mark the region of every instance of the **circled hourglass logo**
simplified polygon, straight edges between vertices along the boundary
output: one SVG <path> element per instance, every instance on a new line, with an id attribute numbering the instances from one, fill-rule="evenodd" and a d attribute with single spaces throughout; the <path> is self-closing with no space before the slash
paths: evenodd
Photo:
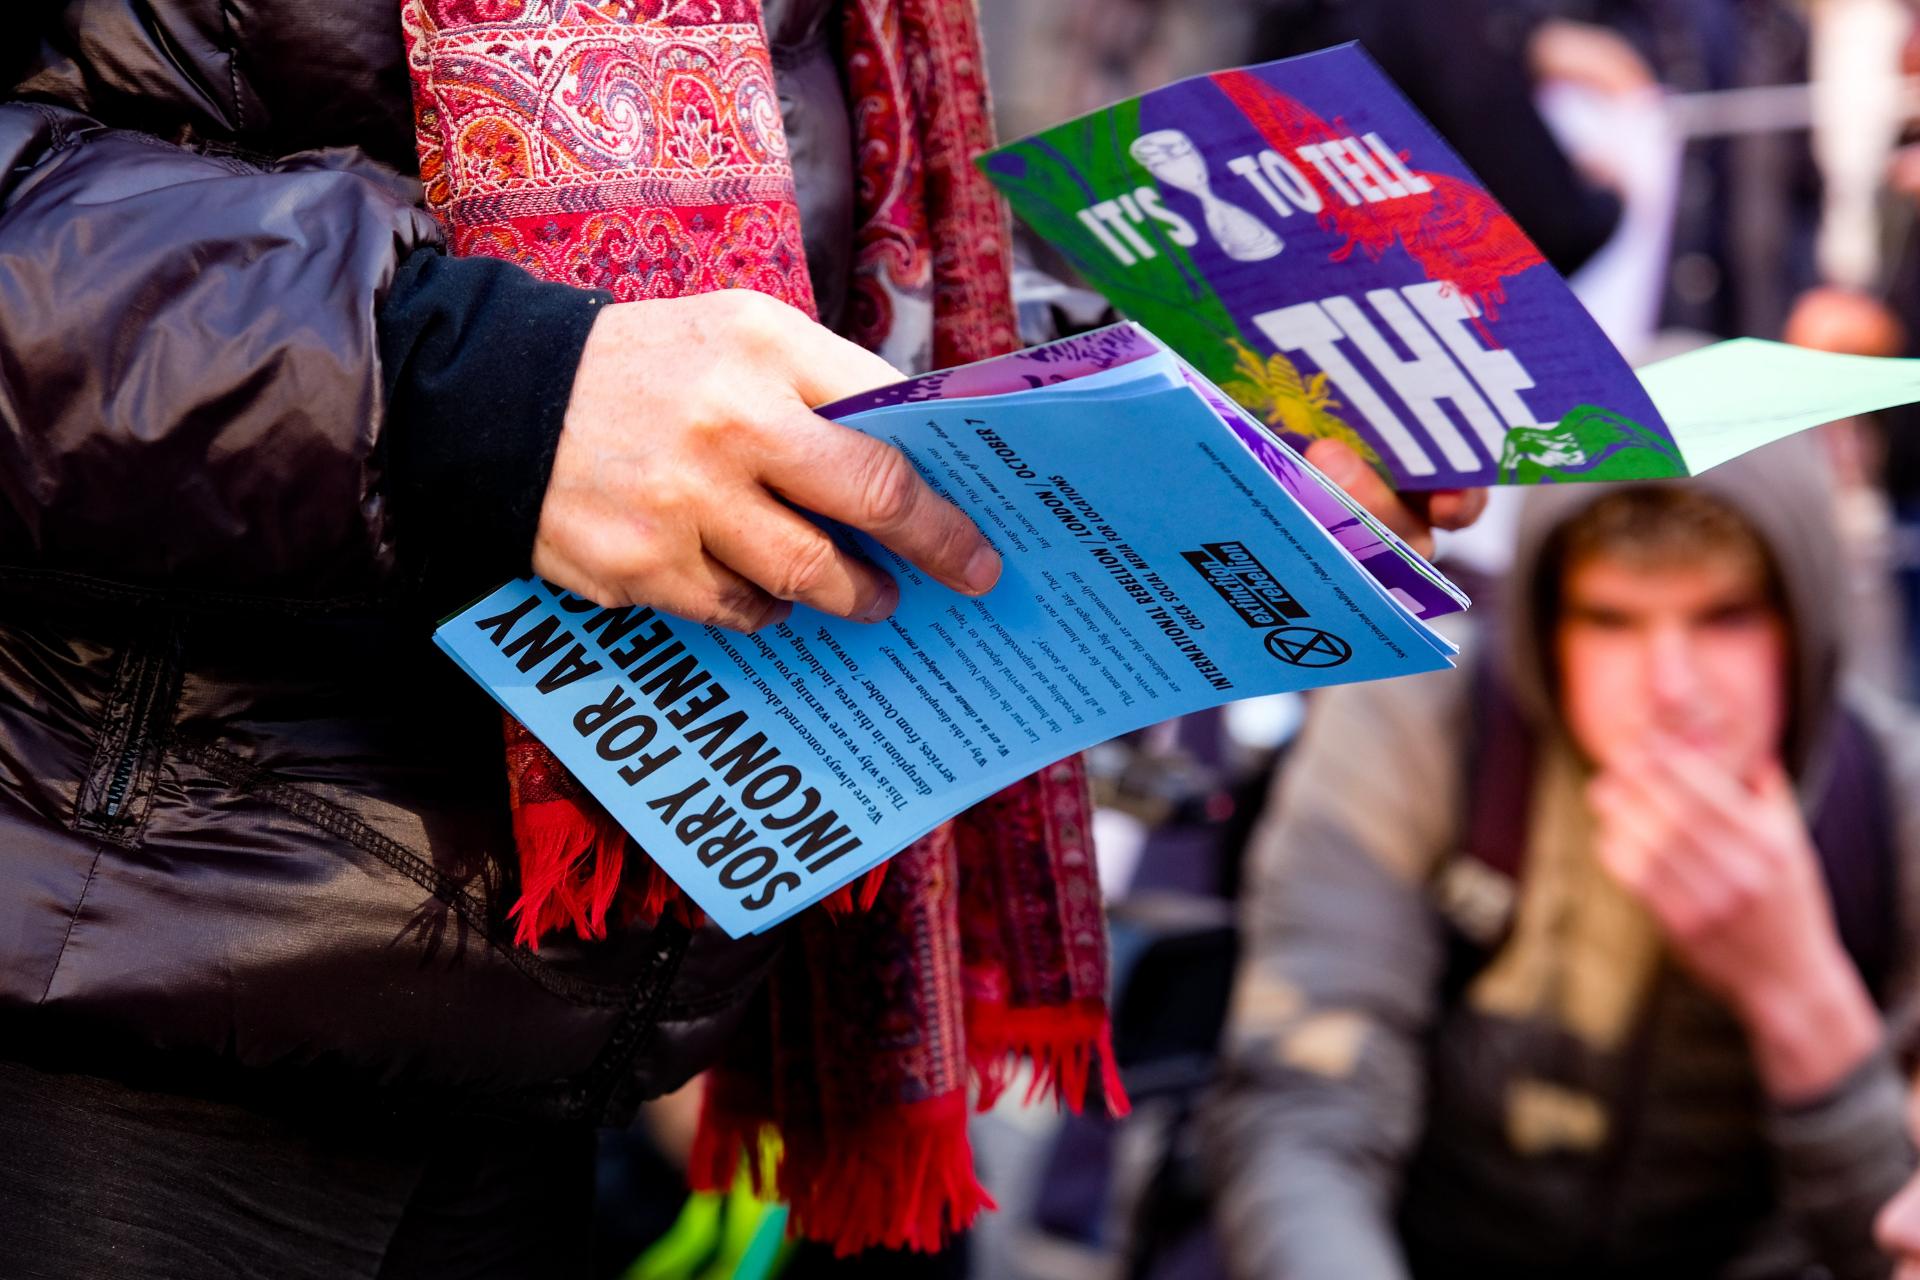
<path id="1" fill-rule="evenodd" d="M 1206 159 L 1186 133 L 1176 129 L 1162 129 L 1138 135 L 1129 146 L 1129 154 L 1160 182 L 1193 195 L 1201 204 L 1206 228 L 1223 253 L 1236 261 L 1251 262 L 1272 258 L 1281 252 L 1285 243 L 1255 215 L 1213 193 Z"/>

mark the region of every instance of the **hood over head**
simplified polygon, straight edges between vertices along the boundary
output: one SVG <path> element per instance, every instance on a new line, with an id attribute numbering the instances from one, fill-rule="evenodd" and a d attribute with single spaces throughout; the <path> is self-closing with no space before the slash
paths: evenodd
<path id="1" fill-rule="evenodd" d="M 1683 483 L 1704 490 L 1746 519 L 1769 554 L 1779 580 L 1791 639 L 1792 671 L 1784 762 L 1799 777 L 1818 752 L 1834 710 L 1843 662 L 1843 622 L 1846 606 L 1844 561 L 1834 520 L 1831 473 L 1815 439 L 1802 433 L 1688 479 L 1617 484 L 1549 484 L 1529 491 L 1519 519 L 1502 642 L 1495 661 L 1534 727 L 1564 734 L 1550 669 L 1551 619 L 1544 616 L 1548 566 L 1544 553 L 1553 534 L 1607 494 L 1630 488 Z"/>

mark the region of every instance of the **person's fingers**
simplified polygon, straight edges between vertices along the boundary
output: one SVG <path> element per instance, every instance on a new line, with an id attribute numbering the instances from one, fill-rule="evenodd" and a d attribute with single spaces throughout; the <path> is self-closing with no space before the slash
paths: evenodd
<path id="1" fill-rule="evenodd" d="M 1618 785 L 1618 812 L 1642 814 L 1670 829 L 1687 826 L 1698 818 L 1689 798 L 1674 787 L 1654 756 L 1635 747 L 1620 753 L 1609 765 L 1609 773 Z"/>
<path id="2" fill-rule="evenodd" d="M 902 380 L 905 375 L 879 356 L 827 329 L 796 308 L 755 291 L 741 290 L 730 301 L 739 313 L 741 326 L 761 346 L 766 362 L 784 372 L 797 395 L 809 406 L 825 404 Z"/>
<path id="3" fill-rule="evenodd" d="M 1627 839 L 1649 850 L 1656 851 L 1672 843 L 1674 838 L 1673 816 L 1663 806 L 1649 801 L 1637 781 L 1618 769 L 1602 775 L 1589 785 L 1589 803 L 1597 826 L 1606 833 Z"/>
<path id="4" fill-rule="evenodd" d="M 1636 892 L 1640 873 L 1640 861 L 1637 855 L 1637 847 L 1629 838 L 1609 833 L 1596 833 L 1594 844 L 1596 856 L 1603 870 L 1614 880 L 1630 892 Z"/>
<path id="5" fill-rule="evenodd" d="M 1635 897 L 1643 897 L 1647 890 L 1647 879 L 1650 856 L 1648 846 L 1623 829 L 1605 829 L 1596 833 L 1594 844 L 1596 855 L 1603 869 L 1618 884 Z"/>
<path id="6" fill-rule="evenodd" d="M 758 474 L 762 456 L 790 421 L 799 419 L 810 437 L 843 430 L 810 413 L 805 403 L 835 400 L 900 378 L 887 362 L 829 332 L 792 307 L 751 291 L 734 290 L 683 298 L 608 306 L 600 311 L 583 354 L 542 504 L 532 561 L 543 576 L 606 604 L 644 603 L 694 620 L 740 628 L 759 627 L 783 612 L 768 589 L 842 613 L 883 613 L 892 586 L 839 550 L 777 501 Z M 918 494 L 895 485 L 903 519 L 914 525 L 908 543 L 922 549 L 958 520 L 974 540 L 979 535 L 955 513 L 928 512 Z M 836 464 L 816 447 L 793 473 Z M 963 577 L 971 547 L 959 546 L 960 567 L 948 576 Z M 758 584 L 721 561 L 737 561 Z M 828 508 L 828 515 L 860 514 Z"/>
<path id="7" fill-rule="evenodd" d="M 576 542 L 553 541 L 537 549 L 532 567 L 537 575 L 608 608 L 640 603 L 697 623 L 717 625 L 740 631 L 753 631 L 783 619 L 792 608 L 691 544 L 679 550 L 655 548 L 652 554 L 636 553 L 623 526 L 597 522 L 582 529 Z"/>
<path id="8" fill-rule="evenodd" d="M 785 619 L 791 612 L 793 605 L 774 596 L 706 553 L 660 585 L 642 584 L 634 598 L 661 610 L 704 625 L 714 625 L 741 632 L 755 631 Z"/>
<path id="9" fill-rule="evenodd" d="M 1743 806 L 1738 798 L 1744 790 L 1707 758 L 1691 748 L 1655 737 L 1656 748 L 1635 754 L 1626 774 L 1627 806 L 1666 828 L 1656 854 L 1665 883 L 1681 894 L 1690 914 L 1676 920 L 1677 927 L 1707 928 L 1765 893 L 1770 877 L 1778 872 L 1767 852 L 1771 846 L 1755 828 L 1750 799 Z"/>
<path id="10" fill-rule="evenodd" d="M 1683 936 L 1712 918 L 1728 895 L 1710 867 L 1701 861 L 1683 839 L 1654 814 L 1633 806 L 1628 797 L 1607 794 L 1615 788 L 1596 784 L 1595 809 L 1605 806 L 1606 817 L 1598 823 L 1595 838 L 1596 855 L 1602 867 L 1623 888 L 1645 905 L 1665 927 Z"/>
<path id="11" fill-rule="evenodd" d="M 1422 555 L 1430 555 L 1433 549 L 1430 530 L 1425 520 L 1412 510 L 1363 459 L 1345 444 L 1334 440 L 1318 440 L 1309 445 L 1303 456 L 1387 527 Z"/>
<path id="12" fill-rule="evenodd" d="M 1597 781 L 1590 789 L 1590 803 L 1597 825 L 1611 832 L 1617 832 L 1648 846 L 1658 846 L 1668 838 L 1669 830 L 1667 822 L 1659 812 L 1639 802 L 1633 789 L 1618 781 Z"/>
<path id="13" fill-rule="evenodd" d="M 1671 738 L 1661 736 L 1651 758 L 1658 762 L 1659 768 L 1647 771 L 1676 796 L 1695 810 L 1702 821 L 1712 821 L 1734 829 L 1748 827 L 1754 814 L 1753 793 L 1710 756 Z"/>
<path id="14" fill-rule="evenodd" d="M 1682 937 L 1690 937 L 1724 919 L 1734 895 L 1734 888 L 1715 866 L 1699 858 L 1681 841 L 1667 848 L 1653 852 L 1648 861 L 1646 880 L 1648 903 L 1667 927 Z"/>
<path id="15" fill-rule="evenodd" d="M 1438 490 L 1427 494 L 1426 517 L 1435 529 L 1458 530 L 1464 529 L 1475 523 L 1485 511 L 1488 501 L 1488 490 L 1481 488 L 1458 490 Z"/>
<path id="16" fill-rule="evenodd" d="M 1706 900 L 1717 885 L 1745 882 L 1750 870 L 1741 859 L 1752 843 L 1739 828 L 1711 809 L 1704 808 L 1696 797 L 1674 783 L 1655 757 L 1633 752 L 1611 773 L 1614 787 L 1604 824 L 1633 832 L 1650 846 L 1659 861 L 1676 865 L 1681 876 L 1692 885 L 1695 899 Z"/>
<path id="17" fill-rule="evenodd" d="M 1798 803 L 1792 778 L 1777 759 L 1769 757 L 1761 761 L 1755 768 L 1749 782 L 1752 794 L 1761 805 L 1775 809 L 1788 808 L 1798 813 Z"/>
<path id="18" fill-rule="evenodd" d="M 761 478 L 781 494 L 806 509 L 864 531 L 911 564 L 958 591 L 979 596 L 992 588 L 1002 571 L 999 555 L 978 528 L 958 509 L 934 493 L 897 448 L 852 429 L 809 415 L 809 421 L 795 421 L 769 450 L 761 469 Z"/>
<path id="19" fill-rule="evenodd" d="M 866 622 L 877 621 L 890 614 L 899 601 L 899 589 L 885 573 L 844 550 L 814 523 L 759 492 L 731 506 L 729 518 L 707 529 L 704 539 L 707 550 L 720 562 L 777 599 L 804 604 L 821 611 Z"/>

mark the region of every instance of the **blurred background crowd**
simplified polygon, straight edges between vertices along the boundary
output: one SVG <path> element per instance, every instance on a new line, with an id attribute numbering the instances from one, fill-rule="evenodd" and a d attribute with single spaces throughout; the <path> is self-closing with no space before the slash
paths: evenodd
<path id="1" fill-rule="evenodd" d="M 1136 1109 L 1118 1123 L 1020 1106 L 1020 1089 L 975 1123 L 981 1175 L 1001 1207 L 942 1258 L 830 1262 L 777 1248 L 779 1210 L 745 1196 L 688 1202 L 677 1182 L 695 1104 L 683 1095 L 652 1108 L 644 1134 L 608 1139 L 601 1195 L 609 1276 L 932 1275 L 1017 1280 L 1255 1276 L 1880 1276 L 1895 1264 L 1871 1225 L 1914 1162 L 1903 1121 L 1914 1046 L 1906 1012 L 1920 931 L 1920 821 L 1907 811 L 1916 742 L 1902 705 L 1920 686 L 1920 424 L 1909 409 L 1829 427 L 1681 498 L 1496 495 L 1479 526 L 1439 540 L 1439 561 L 1477 599 L 1461 673 L 1323 695 L 1255 700 L 1148 730 L 1094 750 L 1099 866 L 1114 938 L 1116 1047 Z M 1186 75 L 1359 40 L 1491 188 L 1636 364 L 1723 337 L 1758 336 L 1862 355 L 1920 355 L 1920 26 L 1900 0 L 981 0 L 1000 135 L 1009 139 Z M 1030 343 L 1113 319 L 1043 245 L 1022 242 L 1015 286 Z M 1670 738 L 1681 768 L 1634 764 Z"/>

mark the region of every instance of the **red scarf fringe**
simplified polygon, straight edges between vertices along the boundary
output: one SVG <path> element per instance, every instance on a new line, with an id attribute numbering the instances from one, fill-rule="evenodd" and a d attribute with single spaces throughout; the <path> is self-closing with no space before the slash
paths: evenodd
<path id="1" fill-rule="evenodd" d="M 776 1169 L 749 1156 L 757 1191 L 775 1194 L 789 1206 L 790 1230 L 806 1238 L 831 1242 L 835 1257 L 847 1257 L 874 1247 L 934 1252 L 996 1203 L 975 1176 L 967 1130 L 968 1109 L 964 1095 L 956 1092 L 917 1102 L 876 1107 L 855 1124 L 828 1136 L 780 1134 Z M 737 1125 L 710 1103 L 704 1106 L 688 1174 L 697 1190 L 720 1190 L 732 1184 L 745 1153 L 760 1153 L 771 1128 L 759 1123 Z"/>
<path id="2" fill-rule="evenodd" d="M 745 1161 L 761 1194 L 773 1193 L 789 1205 L 791 1229 L 808 1238 L 831 1242 L 837 1258 L 871 1248 L 935 1251 L 995 1204 L 975 1174 L 967 1128 L 969 1107 L 959 1091 L 908 1104 L 875 1106 L 857 1125 L 834 1129 L 831 1135 L 782 1134 L 761 1118 L 761 1106 L 722 1098 L 718 1089 L 708 1089 L 688 1169 L 693 1189 L 719 1191 L 730 1186 Z M 1116 1119 L 1131 1110 L 1115 1064 L 1104 1003 L 1085 999 L 1064 1008 L 1008 1008 L 1002 1005 L 976 1005 L 968 1015 L 969 1058 L 978 1086 L 977 1110 L 987 1110 L 1001 1097 L 1023 1058 L 1034 1068 L 1025 1103 L 1048 1098 L 1078 1115 L 1083 1109 L 1097 1064 L 1103 1102 Z"/>
<path id="3" fill-rule="evenodd" d="M 537 952 L 541 938 L 563 927 L 586 939 L 603 939 L 617 900 L 624 918 L 647 927 L 669 914 L 691 927 L 700 927 L 705 918 L 663 870 L 643 853 L 631 860 L 636 869 L 627 872 L 629 840 L 625 832 L 600 806 L 560 800 L 519 805 L 512 811 L 522 890 L 508 917 L 516 922 L 515 942 Z M 840 915 L 871 909 L 886 878 L 884 862 L 821 900 L 831 914 Z"/>
<path id="4" fill-rule="evenodd" d="M 974 1000 L 967 1002 L 967 1052 L 978 1089 L 978 1107 L 983 1111 L 993 1106 L 1011 1083 L 1022 1060 L 1032 1063 L 1033 1073 L 1023 1101 L 1027 1106 L 1046 1098 L 1078 1115 L 1083 1110 L 1096 1065 L 1099 1071 L 1101 1097 L 1108 1114 L 1117 1119 L 1131 1112 L 1112 1049 L 1110 1020 L 1103 999 L 1083 999 L 1066 1006 L 1012 1008 L 1003 1004 Z"/>
<path id="5" fill-rule="evenodd" d="M 600 806 L 559 799 L 516 805 L 511 813 L 521 876 L 521 895 L 508 917 L 516 921 L 516 943 L 536 950 L 540 937 L 566 927 L 585 939 L 605 938 L 608 916 L 621 889 L 626 833 Z M 655 870 L 656 880 L 667 880 Z"/>

